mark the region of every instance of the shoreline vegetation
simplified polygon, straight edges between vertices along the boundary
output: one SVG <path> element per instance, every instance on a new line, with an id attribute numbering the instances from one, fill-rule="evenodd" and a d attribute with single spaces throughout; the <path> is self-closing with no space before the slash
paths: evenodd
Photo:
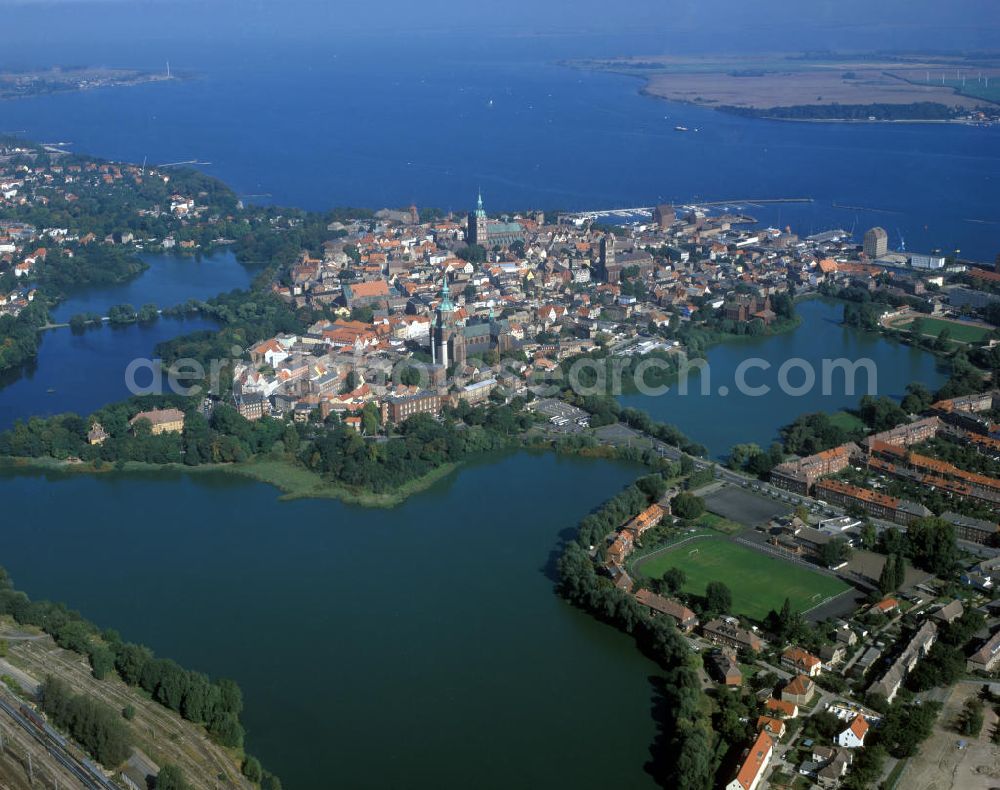
<path id="1" fill-rule="evenodd" d="M 558 592 L 566 601 L 605 623 L 633 637 L 638 648 L 660 667 L 662 676 L 656 679 L 653 706 L 658 729 L 646 768 L 660 787 L 696 788 L 710 786 L 717 768 L 712 726 L 709 716 L 710 703 L 698 676 L 698 660 L 668 617 L 654 617 L 631 595 L 615 586 L 609 578 L 600 574 L 588 550 L 591 543 L 635 516 L 656 500 L 667 483 L 660 475 L 652 474 L 637 479 L 580 521 L 575 535 L 564 543 L 557 563 Z"/>
<path id="2" fill-rule="evenodd" d="M 339 500 L 349 505 L 392 509 L 469 465 L 481 462 L 492 456 L 520 451 L 554 453 L 596 459 L 644 463 L 657 469 L 669 463 L 646 451 L 603 444 L 591 435 L 553 439 L 538 432 L 530 415 L 520 412 L 511 418 L 509 407 L 499 407 L 509 419 L 517 419 L 520 430 L 501 439 L 472 439 L 472 450 L 443 461 L 378 491 L 323 474 L 282 449 L 227 462 L 206 461 L 197 465 L 160 455 L 177 446 L 182 437 L 130 436 L 139 444 L 146 441 L 149 458 L 162 457 L 163 461 L 130 459 L 108 462 L 97 456 L 84 459 L 76 456 L 0 454 L 0 473 L 55 473 L 68 476 L 78 474 L 98 475 L 111 474 L 161 475 L 165 473 L 226 474 L 270 485 L 281 491 L 280 500 L 311 498 Z M 599 425 L 621 418 L 630 425 L 694 455 L 702 454 L 705 449 L 691 442 L 673 426 L 655 424 L 645 414 L 633 409 L 621 409 L 612 398 L 591 398 L 578 405 L 591 411 Z M 451 443 L 486 431 L 459 418 L 460 422 L 440 426 L 425 416 L 411 418 L 413 433 L 408 434 L 419 446 L 431 441 L 429 431 L 434 433 L 437 441 Z M 337 424 L 323 440 L 348 443 L 352 452 L 367 453 L 369 445 L 352 430 Z M 66 421 L 75 426 L 80 419 L 74 415 L 59 415 L 46 420 L 32 419 L 35 435 L 57 433 L 65 430 Z M 11 431 L 0 435 L 0 446 L 12 440 Z M 242 418 L 228 415 L 225 419 L 235 419 L 239 430 L 245 429 Z M 477 421 L 483 414 L 471 409 L 466 417 Z M 406 442 L 405 434 L 380 443 Z M 231 434 L 216 439 L 227 444 Z"/>
<path id="3" fill-rule="evenodd" d="M 95 680 L 100 681 L 116 677 L 188 722 L 203 727 L 207 736 L 230 757 L 233 774 L 246 773 L 247 764 L 256 766 L 256 779 L 262 790 L 280 790 L 281 782 L 277 777 L 261 768 L 258 760 L 244 751 L 245 732 L 239 718 L 243 710 L 243 695 L 238 685 L 228 678 L 213 679 L 202 673 L 185 669 L 172 660 L 158 657 L 145 645 L 127 642 L 113 629 L 101 629 L 65 604 L 31 599 L 23 592 L 15 589 L 6 569 L 0 568 L 0 616 L 11 617 L 19 627 L 36 629 L 52 638 L 58 647 L 74 652 L 85 659 Z M 111 707 L 104 700 L 74 693 L 73 687 L 63 679 L 51 675 L 42 679 L 39 705 L 51 721 L 74 737 L 90 755 L 112 770 L 126 761 L 133 744 L 125 723 L 136 713 Z M 178 766 L 171 766 L 168 773 L 181 779 L 178 787 L 185 787 Z"/>
<path id="4" fill-rule="evenodd" d="M 281 492 L 280 499 L 286 501 L 311 498 L 339 500 L 349 505 L 380 508 L 394 508 L 415 494 L 423 492 L 463 467 L 463 463 L 448 463 L 400 486 L 391 493 L 376 493 L 334 483 L 285 459 L 263 459 L 234 463 L 224 463 L 189 466 L 182 463 L 158 464 L 134 461 L 124 462 L 121 466 L 103 464 L 98 466 L 90 462 L 63 460 L 47 457 L 37 458 L 0 456 L 0 473 L 56 473 L 60 475 L 160 475 L 170 472 L 187 475 L 219 474 L 232 476 L 273 486 Z"/>
<path id="5" fill-rule="evenodd" d="M 27 305 L 16 314 L 0 314 L 0 373 L 22 368 L 36 358 L 42 329 L 50 323 L 49 311 L 82 287 L 117 285 L 129 282 L 149 268 L 137 253 L 167 251 L 184 257 L 206 255 L 248 234 L 251 220 L 265 215 L 242 210 L 236 194 L 222 182 L 193 169 L 175 169 L 166 177 L 156 177 L 138 166 L 115 164 L 93 157 L 54 151 L 6 136 L 0 136 L 0 143 L 18 150 L 6 163 L 13 168 L 33 169 L 58 163 L 63 168 L 79 168 L 80 172 L 105 174 L 117 188 L 98 181 L 77 180 L 72 194 L 53 191 L 45 196 L 45 202 L 6 206 L 0 217 L 4 222 L 31 227 L 63 228 L 69 239 L 61 244 L 50 243 L 36 250 L 29 274 L 18 277 L 10 268 L 0 274 L 0 295 L 22 291 L 29 296 Z M 197 195 L 203 203 L 204 221 L 192 222 L 179 214 L 162 210 L 178 192 Z M 245 255 L 240 262 L 249 268 L 253 266 Z"/>

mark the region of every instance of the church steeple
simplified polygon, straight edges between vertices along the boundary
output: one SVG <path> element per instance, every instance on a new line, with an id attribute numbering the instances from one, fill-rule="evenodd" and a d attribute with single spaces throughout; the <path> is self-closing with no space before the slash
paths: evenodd
<path id="1" fill-rule="evenodd" d="M 447 369 L 449 362 L 449 346 L 455 332 L 454 315 L 456 308 L 451 298 L 447 273 L 445 273 L 440 293 L 441 301 L 437 308 L 435 324 L 431 327 L 431 350 L 433 363 L 442 365 Z"/>
<path id="2" fill-rule="evenodd" d="M 476 244 L 489 248 L 489 228 L 487 215 L 484 206 L 481 189 L 478 191 L 476 209 L 468 215 L 466 238 L 470 244 Z"/>
<path id="3" fill-rule="evenodd" d="M 438 309 L 440 313 L 450 312 L 448 313 L 455 312 L 455 306 L 451 299 L 447 273 L 444 275 L 442 288 L 440 293 L 442 300 Z"/>

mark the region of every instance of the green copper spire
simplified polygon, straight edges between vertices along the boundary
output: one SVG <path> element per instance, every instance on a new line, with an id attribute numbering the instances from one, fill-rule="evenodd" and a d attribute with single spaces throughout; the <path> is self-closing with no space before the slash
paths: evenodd
<path id="1" fill-rule="evenodd" d="M 443 284 L 441 292 L 442 301 L 439 310 L 442 312 L 455 312 L 455 307 L 450 297 L 450 292 L 447 274 L 445 274 L 443 280 Z"/>
<path id="2" fill-rule="evenodd" d="M 485 212 L 482 195 L 480 189 L 478 193 L 477 206 L 476 211 L 476 215 L 481 217 L 485 216 Z"/>

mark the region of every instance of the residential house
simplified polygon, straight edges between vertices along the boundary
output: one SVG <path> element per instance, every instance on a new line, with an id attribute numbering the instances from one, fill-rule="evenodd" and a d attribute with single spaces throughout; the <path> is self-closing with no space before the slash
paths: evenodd
<path id="1" fill-rule="evenodd" d="M 772 697 L 770 697 L 764 702 L 765 708 L 769 714 L 785 718 L 796 718 L 798 714 L 798 707 L 796 703 Z"/>
<path id="2" fill-rule="evenodd" d="M 776 466 L 771 473 L 770 482 L 777 487 L 801 494 L 807 494 L 820 477 L 841 471 L 849 465 L 852 457 L 860 457 L 861 449 L 855 443 L 847 443 L 840 446 Z"/>
<path id="3" fill-rule="evenodd" d="M 359 306 L 371 305 L 386 301 L 390 296 L 387 282 L 383 280 L 368 281 L 345 283 L 343 287 L 343 293 L 347 306 L 352 309 Z"/>
<path id="4" fill-rule="evenodd" d="M 636 538 L 640 538 L 644 532 L 660 524 L 666 512 L 663 507 L 655 503 L 645 509 L 626 524 L 624 529 L 629 529 L 635 533 Z"/>
<path id="5" fill-rule="evenodd" d="M 399 396 L 389 396 L 382 405 L 382 414 L 383 420 L 398 424 L 417 413 L 438 414 L 441 409 L 441 398 L 435 391 L 420 391 L 413 395 Z"/>
<path id="6" fill-rule="evenodd" d="M 863 715 L 857 714 L 848 727 L 835 736 L 835 743 L 839 746 L 845 748 L 859 748 L 864 746 L 864 740 L 868 732 L 870 725 Z"/>
<path id="7" fill-rule="evenodd" d="M 931 617 L 938 622 L 950 623 L 962 616 L 964 612 L 964 607 L 960 600 L 956 599 L 944 605 L 936 611 L 932 613 Z"/>
<path id="8" fill-rule="evenodd" d="M 826 747 L 816 746 L 814 750 L 813 759 L 827 754 L 831 755 L 819 761 L 824 764 L 816 771 L 816 780 L 820 787 L 829 790 L 838 787 L 853 759 L 852 753 L 844 749 L 831 749 L 827 751 Z"/>
<path id="9" fill-rule="evenodd" d="M 799 647 L 796 646 L 787 648 L 781 655 L 781 665 L 797 672 L 805 674 L 811 677 L 817 676 L 821 673 L 822 663 L 820 659 Z"/>
<path id="10" fill-rule="evenodd" d="M 662 614 L 671 617 L 679 629 L 685 632 L 691 632 L 698 624 L 698 618 L 692 610 L 675 600 L 663 597 L 643 588 L 635 593 L 636 600 L 642 605 L 646 607 L 654 614 Z"/>
<path id="11" fill-rule="evenodd" d="M 758 652 L 762 649 L 763 643 L 761 639 L 753 633 L 741 628 L 733 622 L 720 618 L 705 624 L 702 628 L 703 635 L 711 642 L 736 649 L 744 649 L 753 652 Z"/>
<path id="12" fill-rule="evenodd" d="M 967 670 L 971 671 L 992 672 L 1000 660 L 1000 631 L 997 631 L 988 641 L 967 660 Z"/>
<path id="13" fill-rule="evenodd" d="M 841 644 L 832 644 L 830 645 L 825 645 L 821 647 L 819 657 L 826 668 L 830 668 L 842 662 L 846 655 L 846 650 Z"/>
<path id="14" fill-rule="evenodd" d="M 786 726 L 784 720 L 762 715 L 757 718 L 756 728 L 758 732 L 765 732 L 772 736 L 776 740 L 782 738 L 786 731 Z"/>
<path id="15" fill-rule="evenodd" d="M 773 740 L 768 733 L 761 731 L 745 756 L 735 778 L 726 786 L 726 790 L 755 790 L 760 784 L 765 771 L 773 752 Z"/>
<path id="16" fill-rule="evenodd" d="M 935 624 L 928 619 L 913 636 L 903 650 L 880 679 L 869 686 L 867 693 L 883 696 L 888 702 L 892 702 L 907 675 L 913 668 L 919 659 L 928 653 L 936 638 L 937 628 Z"/>
<path id="17" fill-rule="evenodd" d="M 869 612 L 886 616 L 887 616 L 899 608 L 899 603 L 897 599 L 890 597 L 876 603 L 869 608 Z"/>
<path id="18" fill-rule="evenodd" d="M 742 683 L 742 673 L 736 661 L 732 655 L 721 651 L 712 653 L 709 657 L 708 670 L 712 677 L 719 682 L 729 686 L 740 686 Z"/>
<path id="19" fill-rule="evenodd" d="M 88 443 L 91 445 L 101 445 L 109 436 L 103 427 L 99 422 L 95 422 L 88 432 Z"/>
<path id="20" fill-rule="evenodd" d="M 800 674 L 790 679 L 781 692 L 781 700 L 794 703 L 797 705 L 805 705 L 811 700 L 815 692 L 815 684 L 813 680 L 806 675 Z"/>

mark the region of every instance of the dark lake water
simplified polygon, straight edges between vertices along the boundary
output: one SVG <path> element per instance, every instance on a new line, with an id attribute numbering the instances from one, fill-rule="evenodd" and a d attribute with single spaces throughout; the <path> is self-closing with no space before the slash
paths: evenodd
<path id="1" fill-rule="evenodd" d="M 140 254 L 149 268 L 132 281 L 116 287 L 96 287 L 77 290 L 52 311 L 52 320 L 57 323 L 67 321 L 75 314 L 87 312 L 105 315 L 111 305 L 127 303 L 137 308 L 151 302 L 162 308 L 178 305 L 191 299 L 207 300 L 223 292 L 250 287 L 252 276 L 229 250 L 223 250 L 199 259 L 191 256 Z"/>
<path id="2" fill-rule="evenodd" d="M 740 339 L 712 346 L 707 352 L 708 372 L 690 377 L 687 394 L 682 394 L 676 386 L 663 395 L 628 395 L 618 398 L 625 405 L 642 409 L 659 421 L 673 423 L 693 439 L 705 445 L 713 457 L 723 457 L 734 444 L 751 442 L 765 447 L 778 438 L 778 429 L 803 413 L 854 408 L 865 393 L 901 398 L 908 383 L 920 381 L 933 390 L 947 380 L 947 369 L 931 354 L 873 334 L 842 326 L 843 304 L 831 300 L 808 299 L 796 305 L 803 323 L 793 332 L 768 337 Z M 845 373 L 829 366 L 831 386 L 823 390 L 824 361 L 838 360 L 869 361 L 874 374 L 869 381 L 868 368 L 859 368 L 853 393 L 848 391 Z M 736 372 L 740 365 L 751 358 L 768 367 L 747 370 L 743 380 L 752 388 L 764 387 L 758 395 L 740 393 Z M 792 390 L 783 390 L 778 372 L 788 360 L 796 361 L 786 376 Z M 807 369 L 815 374 L 815 386 L 805 389 Z"/>
<path id="3" fill-rule="evenodd" d="M 639 654 L 631 639 L 571 608 L 554 595 L 549 572 L 559 538 L 589 510 L 636 476 L 635 468 L 522 453 L 474 466 L 393 510 L 363 510 L 329 501 L 278 502 L 274 489 L 221 476 L 79 477 L 54 482 L 41 476 L 0 476 L 0 496 L 5 502 L 3 564 L 28 594 L 65 601 L 91 618 L 194 668 L 237 679 L 245 692 L 248 745 L 291 788 L 342 787 L 650 787 L 653 781 L 642 770 L 655 732 L 650 710 L 655 666 Z"/>
<path id="4" fill-rule="evenodd" d="M 125 372 L 132 360 L 152 358 L 156 344 L 193 331 L 216 328 L 217 324 L 209 319 L 195 317 L 182 319 L 163 318 L 149 325 L 106 326 L 76 334 L 66 327 L 44 332 L 36 361 L 19 371 L 9 371 L 0 378 L 0 429 L 9 427 L 16 419 L 72 411 L 85 415 L 105 404 L 128 397 Z M 219 293 L 248 286 L 251 277 L 228 250 L 201 260 L 176 256 L 144 256 L 151 267 L 131 282 L 113 287 L 91 288 L 76 292 L 53 311 L 55 321 L 66 321 L 75 313 L 90 312 L 106 315 L 108 307 L 128 302 L 137 308 L 151 301 L 163 308 L 179 304 L 191 298 L 208 299 Z M 148 384 L 148 376 L 137 377 L 139 384 Z"/>

